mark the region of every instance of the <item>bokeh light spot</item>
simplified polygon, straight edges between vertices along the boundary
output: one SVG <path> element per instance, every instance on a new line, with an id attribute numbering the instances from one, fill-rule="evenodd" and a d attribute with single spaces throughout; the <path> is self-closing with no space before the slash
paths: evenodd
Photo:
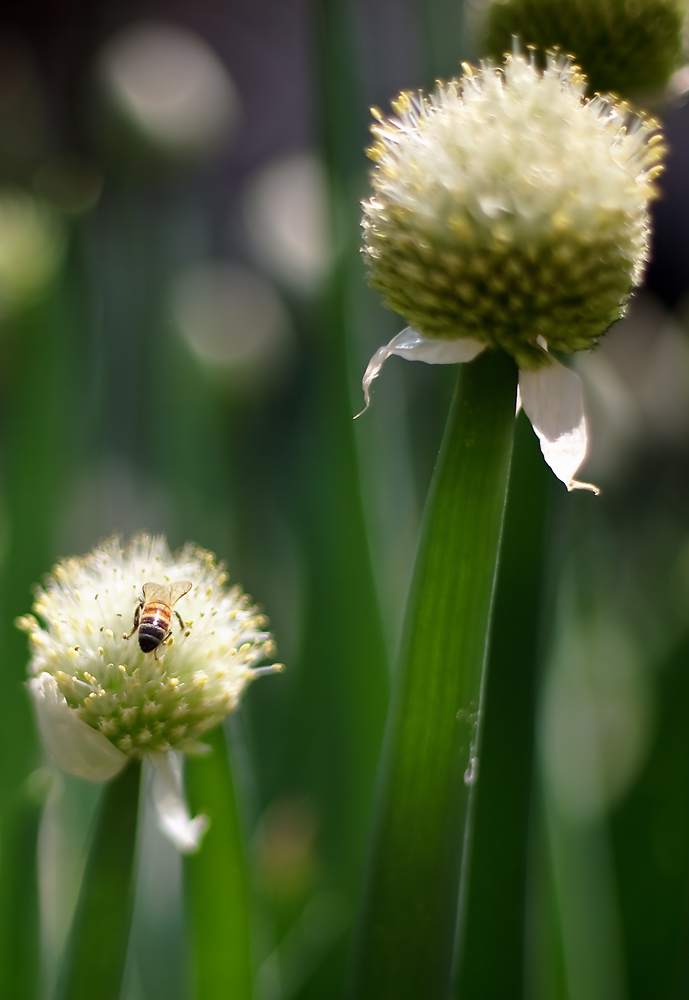
<path id="1" fill-rule="evenodd" d="M 215 146 L 231 132 L 238 120 L 240 103 L 234 83 L 219 58 L 203 40 L 185 28 L 166 23 L 144 22 L 127 28 L 109 41 L 100 55 L 100 72 L 110 98 L 120 113 L 152 143 L 174 153 L 202 151 Z"/>
<path id="2" fill-rule="evenodd" d="M 244 214 L 249 237 L 257 260 L 280 281 L 303 294 L 313 292 L 324 278 L 330 265 L 332 254 L 328 220 L 326 181 L 320 160 L 314 154 L 304 153 L 280 158 L 263 167 L 249 180 L 244 195 Z"/>
<path id="3" fill-rule="evenodd" d="M 291 334 L 289 317 L 280 297 L 270 282 L 253 271 L 221 261 L 210 261 L 198 264 L 179 275 L 173 285 L 171 296 L 171 307 L 173 318 L 182 335 L 195 353 L 206 362 L 254 380 L 280 367 L 290 353 Z"/>

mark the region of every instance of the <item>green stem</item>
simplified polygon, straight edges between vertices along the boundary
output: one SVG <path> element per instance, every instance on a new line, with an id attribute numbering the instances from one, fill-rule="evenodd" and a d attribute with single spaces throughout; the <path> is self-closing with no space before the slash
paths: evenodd
<path id="1" fill-rule="evenodd" d="M 253 969 L 250 942 L 250 904 L 243 832 L 237 805 L 235 786 L 229 760 L 223 727 L 218 727 L 204 739 L 213 749 L 207 757 L 186 759 L 185 781 L 191 809 L 194 814 L 202 812 L 210 817 L 211 824 L 199 851 L 185 860 L 185 872 L 189 903 L 192 943 L 192 962 L 196 1000 L 249 1000 L 253 995 Z"/>
<path id="2" fill-rule="evenodd" d="M 455 995 L 465 1000 L 500 997 L 516 1000 L 523 996 L 526 929 L 526 896 L 532 793 L 542 594 L 548 502 L 554 479 L 543 459 L 537 439 L 523 411 L 517 424 L 495 605 L 484 706 L 485 723 L 481 742 L 481 778 L 477 789 L 472 852 L 462 938 L 459 942 L 460 960 Z"/>
<path id="3" fill-rule="evenodd" d="M 358 1000 L 431 1000 L 447 997 L 452 961 L 460 873 L 470 838 L 468 818 L 478 742 L 479 708 L 512 445 L 517 372 L 513 362 L 504 354 L 490 352 L 462 368 L 427 503 L 406 618 L 403 653 L 388 730 L 385 763 L 351 995 Z"/>
<path id="4" fill-rule="evenodd" d="M 105 786 L 66 954 L 58 995 L 66 1000 L 91 1000 L 95 995 L 100 1000 L 119 1000 L 128 944 L 133 902 L 133 881 L 141 766 L 139 762 L 132 762 Z"/>

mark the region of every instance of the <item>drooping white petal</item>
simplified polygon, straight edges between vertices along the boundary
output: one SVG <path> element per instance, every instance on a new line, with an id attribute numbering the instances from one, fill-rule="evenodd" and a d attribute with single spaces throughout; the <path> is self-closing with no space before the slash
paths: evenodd
<path id="1" fill-rule="evenodd" d="M 183 755 L 175 750 L 167 753 L 149 753 L 145 759 L 152 765 L 153 773 L 149 777 L 153 801 L 158 815 L 158 825 L 162 832 L 177 848 L 181 853 L 193 853 L 200 847 L 201 841 L 210 823 L 209 817 L 202 814 L 192 818 L 185 799 L 182 778 L 182 765 Z"/>
<path id="2" fill-rule="evenodd" d="M 564 482 L 568 489 L 588 489 L 595 493 L 600 491 L 591 484 L 576 481 L 574 477 L 585 458 L 587 449 L 587 433 L 580 379 L 577 374 L 550 357 L 548 365 L 537 371 L 519 371 L 519 396 L 523 409 L 529 418 L 538 437 L 545 460 L 559 479 Z"/>
<path id="3" fill-rule="evenodd" d="M 365 403 L 365 407 L 358 416 L 366 410 L 370 403 L 370 385 L 378 375 L 385 361 L 392 355 L 397 355 L 408 360 L 421 361 L 430 364 L 450 364 L 468 362 L 474 359 L 487 345 L 465 338 L 452 340 L 423 337 L 411 327 L 407 327 L 393 338 L 387 345 L 378 349 L 372 357 L 365 371 L 362 381 Z"/>
<path id="4" fill-rule="evenodd" d="M 52 675 L 45 672 L 30 680 L 29 684 L 34 698 L 38 724 L 45 746 L 58 765 L 67 772 L 83 779 L 94 781 L 103 781 L 111 778 L 123 768 L 128 758 L 101 733 L 84 722 L 67 703 Z"/>

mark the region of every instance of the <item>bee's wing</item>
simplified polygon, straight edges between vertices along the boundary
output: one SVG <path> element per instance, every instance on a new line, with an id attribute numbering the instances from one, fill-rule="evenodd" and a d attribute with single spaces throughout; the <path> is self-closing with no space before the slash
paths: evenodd
<path id="1" fill-rule="evenodd" d="M 192 588 L 192 582 L 188 581 L 179 581 L 169 586 L 169 606 L 171 607 Z"/>
<path id="2" fill-rule="evenodd" d="M 161 584 L 153 582 L 148 582 L 143 585 L 142 592 L 144 603 L 157 602 L 163 603 L 171 606 L 171 586 L 168 584 Z"/>

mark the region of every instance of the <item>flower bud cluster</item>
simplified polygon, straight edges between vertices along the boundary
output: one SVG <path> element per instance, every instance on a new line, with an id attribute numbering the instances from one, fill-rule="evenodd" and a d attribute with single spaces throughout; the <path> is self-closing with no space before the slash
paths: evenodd
<path id="1" fill-rule="evenodd" d="M 544 72 L 522 56 L 509 56 L 502 67 L 487 65 L 476 72 L 466 65 L 463 78 L 441 85 L 430 95 L 403 93 L 393 105 L 396 116 L 386 120 L 375 110 L 372 183 L 375 193 L 363 206 L 364 249 L 371 284 L 383 293 L 386 304 L 401 314 L 423 337 L 453 340 L 463 337 L 508 351 L 523 369 L 538 368 L 545 358 L 539 344 L 564 352 L 587 348 L 622 314 L 632 288 L 640 282 L 649 253 L 648 201 L 656 195 L 654 184 L 662 151 L 657 125 L 612 99 L 585 99 L 586 80 L 572 64 L 551 54 Z"/>
<path id="2" fill-rule="evenodd" d="M 252 665 L 274 654 L 274 644 L 262 616 L 239 587 L 226 588 L 227 576 L 210 553 L 189 544 L 173 557 L 164 539 L 141 535 L 122 550 L 118 538 L 111 539 L 83 558 L 70 558 L 57 565 L 43 587 L 36 590 L 35 614 L 20 619 L 17 625 L 31 636 L 30 684 L 38 705 L 57 687 L 58 694 L 81 721 L 104 736 L 124 754 L 134 757 L 176 749 L 193 752 L 200 737 L 235 707 L 245 686 L 257 674 Z M 144 583 L 153 581 L 162 585 L 189 580 L 192 587 L 175 607 L 185 624 L 182 629 L 173 611 L 170 636 L 154 654 L 141 651 L 136 632 L 131 636 L 135 607 Z"/>

